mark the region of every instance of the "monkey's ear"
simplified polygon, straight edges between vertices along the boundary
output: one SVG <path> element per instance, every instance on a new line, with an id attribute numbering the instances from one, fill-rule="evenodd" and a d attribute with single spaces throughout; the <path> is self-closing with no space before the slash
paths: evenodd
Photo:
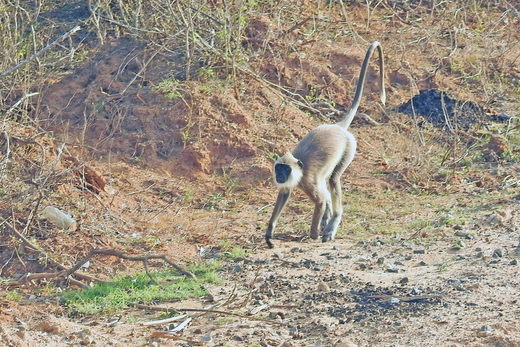
<path id="1" fill-rule="evenodd" d="M 297 160 L 297 163 L 299 167 L 303 169 L 303 162 L 301 160 Z"/>

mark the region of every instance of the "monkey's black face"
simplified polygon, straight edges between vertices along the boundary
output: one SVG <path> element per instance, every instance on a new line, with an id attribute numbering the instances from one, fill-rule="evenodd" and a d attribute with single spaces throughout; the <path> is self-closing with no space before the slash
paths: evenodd
<path id="1" fill-rule="evenodd" d="M 289 178 L 292 170 L 290 166 L 285 164 L 276 164 L 275 167 L 275 174 L 277 183 L 282 184 L 286 182 Z"/>

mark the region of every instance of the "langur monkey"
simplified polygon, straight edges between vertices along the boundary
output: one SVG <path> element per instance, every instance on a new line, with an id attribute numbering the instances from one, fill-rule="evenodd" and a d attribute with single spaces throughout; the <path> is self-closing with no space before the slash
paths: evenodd
<path id="1" fill-rule="evenodd" d="M 334 240 L 342 215 L 342 198 L 340 177 L 352 161 L 356 150 L 356 139 L 348 130 L 360 104 L 366 77 L 368 63 L 375 48 L 379 51 L 379 75 L 380 99 L 384 106 L 386 99 L 384 84 L 384 56 L 380 43 L 376 41 L 370 45 L 363 61 L 353 102 L 350 109 L 339 123 L 321 125 L 313 129 L 300 141 L 292 152 L 288 152 L 275 161 L 273 173 L 275 184 L 280 188 L 276 202 L 265 236 L 266 242 L 270 249 L 274 247 L 271 239 L 278 219 L 290 196 L 293 189 L 298 186 L 304 191 L 315 204 L 310 233 L 311 239 L 317 239 L 321 229 L 323 242 Z"/>

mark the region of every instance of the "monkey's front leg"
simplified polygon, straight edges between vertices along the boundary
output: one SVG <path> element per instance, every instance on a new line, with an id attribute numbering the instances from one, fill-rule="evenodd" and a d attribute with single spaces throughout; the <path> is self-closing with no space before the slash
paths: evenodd
<path id="1" fill-rule="evenodd" d="M 272 215 L 269 221 L 268 227 L 265 235 L 265 239 L 267 244 L 269 248 L 273 248 L 274 246 L 271 240 L 273 233 L 275 227 L 277 223 L 277 221 L 291 194 L 291 189 L 280 189 Z"/>

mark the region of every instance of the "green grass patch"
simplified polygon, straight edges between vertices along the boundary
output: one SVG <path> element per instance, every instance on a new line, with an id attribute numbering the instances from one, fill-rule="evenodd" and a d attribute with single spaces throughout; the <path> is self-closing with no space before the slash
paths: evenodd
<path id="1" fill-rule="evenodd" d="M 247 251 L 243 248 L 235 245 L 231 242 L 226 240 L 224 240 L 219 243 L 222 252 L 222 256 L 224 259 L 228 259 L 245 258 L 247 255 Z"/>
<path id="2" fill-rule="evenodd" d="M 79 291 L 67 291 L 62 294 L 62 302 L 73 314 L 91 314 L 114 311 L 127 308 L 131 303 L 145 303 L 184 299 L 203 296 L 207 293 L 202 284 L 209 283 L 218 283 L 219 279 L 217 274 L 220 264 L 213 262 L 191 265 L 188 269 L 198 276 L 196 280 L 187 278 L 176 271 L 168 271 L 152 272 L 151 274 L 156 283 L 153 283 L 144 271 L 131 276 L 125 276 L 119 277 L 108 283 L 99 283 L 90 288 Z"/>

